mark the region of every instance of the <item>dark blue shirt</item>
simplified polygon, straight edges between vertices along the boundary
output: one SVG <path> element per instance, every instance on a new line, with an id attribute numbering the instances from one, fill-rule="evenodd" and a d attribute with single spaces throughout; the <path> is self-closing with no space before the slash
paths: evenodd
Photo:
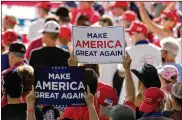
<path id="1" fill-rule="evenodd" d="M 1 61 L 2 59 L 1 64 L 1 72 L 9 68 L 10 67 L 8 57 L 8 52 L 3 52 L 5 53 L 1 54 Z"/>
<path id="2" fill-rule="evenodd" d="M 142 44 L 146 44 L 150 43 L 146 40 L 143 40 L 136 42 L 135 46 L 136 45 Z"/>

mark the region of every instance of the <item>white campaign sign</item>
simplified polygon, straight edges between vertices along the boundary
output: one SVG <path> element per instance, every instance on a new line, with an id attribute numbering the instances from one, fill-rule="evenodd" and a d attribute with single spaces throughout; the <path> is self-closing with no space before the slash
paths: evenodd
<path id="1" fill-rule="evenodd" d="M 76 55 L 79 63 L 92 64 L 96 64 L 115 63 L 121 63 L 122 61 L 122 55 L 124 55 L 125 46 L 124 33 L 124 28 L 122 27 L 115 27 L 111 26 L 107 27 L 93 27 L 77 26 L 73 26 L 73 43 L 74 55 Z"/>

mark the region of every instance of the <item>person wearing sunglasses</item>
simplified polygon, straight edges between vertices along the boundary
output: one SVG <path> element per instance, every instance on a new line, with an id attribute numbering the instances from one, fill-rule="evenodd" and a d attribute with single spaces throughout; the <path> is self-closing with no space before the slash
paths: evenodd
<path id="1" fill-rule="evenodd" d="M 160 27 L 153 23 L 151 19 L 149 17 L 145 9 L 143 2 L 137 2 L 137 3 L 140 13 L 142 20 L 147 26 L 150 30 L 151 31 L 156 34 L 159 38 L 163 38 L 171 36 L 173 36 L 173 29 L 176 25 L 178 23 L 179 17 L 177 10 L 173 9 L 176 3 L 177 2 L 172 2 L 169 4 L 168 5 L 162 13 L 162 20 L 161 25 L 163 26 L 160 26 Z"/>

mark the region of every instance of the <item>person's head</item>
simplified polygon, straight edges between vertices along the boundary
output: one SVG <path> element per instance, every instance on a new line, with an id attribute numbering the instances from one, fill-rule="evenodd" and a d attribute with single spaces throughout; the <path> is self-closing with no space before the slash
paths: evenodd
<path id="1" fill-rule="evenodd" d="M 83 82 L 84 82 L 84 85 L 86 89 L 87 87 L 86 86 L 88 85 L 90 89 L 90 92 L 94 95 L 96 93 L 98 82 L 98 78 L 95 72 L 94 71 L 94 70 L 87 68 L 85 70 L 85 78 Z"/>
<path id="2" fill-rule="evenodd" d="M 31 90 L 32 87 L 30 86 L 34 85 L 34 70 L 31 66 L 27 65 L 22 65 L 24 66 L 20 66 L 17 68 L 16 69 L 19 75 L 22 77 L 23 81 L 23 87 L 24 85 L 23 90 L 23 94 L 27 95 Z"/>
<path id="3" fill-rule="evenodd" d="M 179 72 L 178 74 L 178 69 L 173 65 L 166 65 L 164 66 L 160 69 L 158 70 L 160 79 L 161 81 L 162 87 L 164 87 L 165 88 L 167 84 L 171 83 L 174 84 L 177 82 L 178 76 Z"/>
<path id="4" fill-rule="evenodd" d="M 8 101 L 11 99 L 11 100 L 13 99 L 20 98 L 22 94 L 23 88 L 22 79 L 20 75 L 16 72 L 15 71 L 12 71 L 8 72 L 4 75 L 3 80 L 4 84 L 3 82 L 3 92 Z"/>
<path id="5" fill-rule="evenodd" d="M 110 107 L 111 109 L 111 106 L 114 106 L 118 104 L 118 96 L 116 90 L 116 89 L 109 85 L 106 84 L 102 86 L 103 87 L 98 88 L 96 95 L 96 98 L 98 105 L 99 103 L 100 113 L 102 116 L 109 116 L 108 111 Z"/>
<path id="6" fill-rule="evenodd" d="M 38 10 L 38 13 L 41 18 L 45 18 L 48 14 L 51 8 L 51 3 L 47 1 L 48 2 L 44 1 L 45 2 L 41 1 L 43 2 L 39 2 L 37 6 Z"/>
<path id="7" fill-rule="evenodd" d="M 47 16 L 45 19 L 45 20 L 44 24 L 49 21 L 54 21 L 58 23 L 59 23 L 59 19 L 58 21 L 57 17 L 53 16 Z"/>
<path id="8" fill-rule="evenodd" d="M 2 40 L 4 44 L 6 47 L 6 49 L 8 49 L 10 45 L 11 44 L 16 41 L 18 40 L 18 36 L 16 32 L 15 32 L 11 29 L 9 29 L 5 31 L 2 37 Z"/>
<path id="9" fill-rule="evenodd" d="M 59 23 L 58 23 L 55 21 L 51 20 L 51 21 L 46 22 L 44 25 L 43 29 L 40 31 L 43 35 L 42 40 L 43 40 L 43 44 L 44 43 L 48 46 L 55 46 L 57 40 L 59 35 L 60 30 L 60 26 Z"/>
<path id="10" fill-rule="evenodd" d="M 150 88 L 149 88 L 145 91 L 142 103 L 139 109 L 142 112 L 147 113 L 158 112 L 162 112 L 162 111 L 164 108 L 164 101 L 165 95 L 163 91 L 161 90 L 159 89 L 161 88 L 152 87 Z"/>
<path id="11" fill-rule="evenodd" d="M 70 11 L 68 7 L 64 6 L 60 6 L 56 11 L 55 13 L 59 20 L 60 25 L 62 25 L 64 23 L 69 23 L 71 18 L 70 17 Z"/>
<path id="12" fill-rule="evenodd" d="M 10 15 L 6 15 L 4 18 L 3 23 L 3 28 L 5 32 L 7 29 L 14 29 L 15 25 L 17 24 L 17 20 L 15 16 Z"/>
<path id="13" fill-rule="evenodd" d="M 171 30 L 171 32 L 177 23 L 178 23 L 179 17 L 177 10 L 172 10 L 165 12 L 164 10 L 162 13 L 163 17 L 162 18 L 162 26 L 165 28 L 163 29 L 170 30 Z"/>
<path id="14" fill-rule="evenodd" d="M 92 7 L 93 3 L 92 1 L 80 1 L 79 4 L 78 8 L 81 9 L 87 9 Z"/>
<path id="15" fill-rule="evenodd" d="M 100 20 L 99 23 L 101 26 L 113 26 L 113 23 L 111 18 L 109 18 L 111 17 L 107 15 L 103 15 Z"/>
<path id="16" fill-rule="evenodd" d="M 79 26 L 90 26 L 90 24 L 89 17 L 87 15 L 81 14 L 77 17 L 79 18 L 76 20 L 76 25 Z"/>
<path id="17" fill-rule="evenodd" d="M 120 17 L 118 22 L 120 23 L 117 23 L 121 26 L 124 26 L 125 28 L 129 28 L 132 22 L 136 20 L 137 18 L 137 17 L 136 13 L 130 10 L 126 10 L 128 11 L 124 12 L 122 16 Z"/>
<path id="18" fill-rule="evenodd" d="M 138 41 L 145 40 L 147 39 L 148 31 L 147 27 L 146 26 L 146 25 L 141 22 L 137 21 L 134 21 L 134 23 L 133 21 L 130 27 L 131 28 L 126 29 L 126 32 L 129 32 L 129 34 L 132 40 L 132 44 L 136 44 Z"/>
<path id="19" fill-rule="evenodd" d="M 128 106 L 122 105 L 118 105 L 116 106 L 111 110 L 110 119 L 111 120 L 136 120 L 136 115 L 134 111 Z"/>
<path id="20" fill-rule="evenodd" d="M 79 66 L 85 66 L 83 67 L 88 68 L 94 70 L 94 71 L 98 77 L 99 79 L 100 75 L 100 71 L 99 66 L 98 64 L 79 64 Z"/>
<path id="21" fill-rule="evenodd" d="M 14 66 L 15 64 L 19 62 L 23 62 L 24 61 L 24 57 L 26 50 L 26 49 L 23 43 L 19 42 L 15 42 L 11 44 L 9 48 L 8 58 L 9 60 L 9 64 L 10 66 Z"/>
<path id="22" fill-rule="evenodd" d="M 160 43 L 161 47 L 161 57 L 162 63 L 169 62 L 175 62 L 175 59 L 179 52 L 179 46 L 177 41 L 172 37 L 170 37 L 162 39 Z"/>
<path id="23" fill-rule="evenodd" d="M 180 107 L 182 111 L 182 83 L 180 82 L 178 82 L 174 84 L 172 88 L 172 92 L 173 104 L 175 104 L 175 107 Z"/>
<path id="24" fill-rule="evenodd" d="M 159 88 L 161 87 L 161 83 L 158 75 L 157 69 L 153 66 L 149 64 L 147 64 L 145 63 L 140 70 L 132 69 L 131 71 L 138 77 L 139 81 L 139 88 L 137 89 L 142 88 L 144 89 L 139 89 L 143 91 L 144 91 L 144 90 L 149 88 L 151 87 L 155 87 Z"/>
<path id="25" fill-rule="evenodd" d="M 120 1 L 116 1 L 112 7 L 111 8 L 112 13 L 113 15 L 118 17 L 122 15 L 128 8 L 129 4 L 128 2 Z"/>
<path id="26" fill-rule="evenodd" d="M 61 26 L 59 34 L 59 42 L 63 45 L 67 45 L 69 41 L 70 42 L 71 42 L 72 34 L 72 32 L 70 28 L 69 27 L 69 26 L 64 25 L 62 26 Z"/>

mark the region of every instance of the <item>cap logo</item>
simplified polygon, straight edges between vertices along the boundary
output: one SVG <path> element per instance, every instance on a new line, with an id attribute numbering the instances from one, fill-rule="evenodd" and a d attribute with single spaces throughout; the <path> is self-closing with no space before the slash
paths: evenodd
<path id="1" fill-rule="evenodd" d="M 152 98 L 148 98 L 144 97 L 143 100 L 150 103 L 152 102 Z"/>
<path id="2" fill-rule="evenodd" d="M 137 31 L 142 31 L 142 28 L 141 27 L 137 27 Z"/>
<path id="3" fill-rule="evenodd" d="M 113 103 L 113 100 L 109 98 L 108 98 L 104 100 L 104 103 L 108 104 L 106 105 L 111 105 L 112 107 Z"/>

